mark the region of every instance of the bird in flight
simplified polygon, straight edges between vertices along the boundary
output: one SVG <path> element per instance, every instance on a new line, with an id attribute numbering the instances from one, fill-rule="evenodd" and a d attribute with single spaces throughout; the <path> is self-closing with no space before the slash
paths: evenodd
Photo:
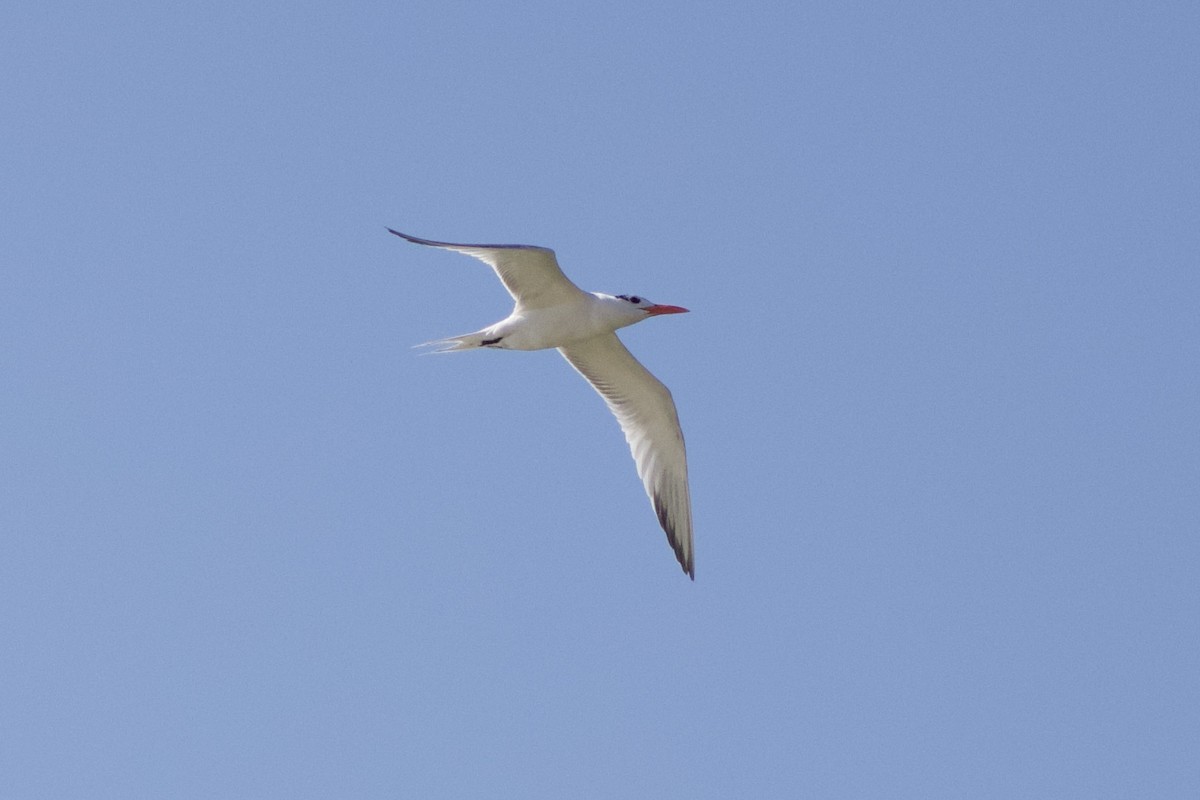
<path id="1" fill-rule="evenodd" d="M 657 315 L 684 313 L 688 310 L 677 306 L 657 304 L 637 295 L 613 295 L 583 292 L 562 273 L 552 249 L 523 245 L 456 244 L 423 239 L 388 228 L 390 233 L 417 244 L 446 249 L 474 257 L 491 266 L 516 303 L 510 316 L 479 331 L 429 342 L 438 353 L 483 348 L 530 350 L 556 348 L 602 397 L 623 430 L 650 502 L 684 572 L 694 580 L 693 535 L 685 447 L 675 405 L 669 390 L 631 355 L 614 331 Z"/>

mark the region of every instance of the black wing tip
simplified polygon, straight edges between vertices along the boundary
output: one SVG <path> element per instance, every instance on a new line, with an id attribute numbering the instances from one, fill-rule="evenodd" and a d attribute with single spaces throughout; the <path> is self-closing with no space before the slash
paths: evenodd
<path id="1" fill-rule="evenodd" d="M 676 557 L 684 573 L 694 582 L 695 578 L 694 561 L 689 557 L 685 557 L 679 548 L 675 547 L 675 543 L 673 539 L 670 542 L 675 550 Z"/>
<path id="2" fill-rule="evenodd" d="M 424 239 L 398 231 L 390 227 L 385 226 L 386 230 L 390 233 L 413 243 L 434 247 L 449 248 L 468 248 L 514 250 L 534 250 L 547 252 L 553 255 L 553 250 L 544 246 L 521 244 L 486 244 L 458 243 Z"/>
<path id="3" fill-rule="evenodd" d="M 441 244 L 441 243 L 423 239 L 398 231 L 390 227 L 385 226 L 387 231 L 392 234 L 411 242 L 419 244 L 432 245 L 436 246 Z"/>
<path id="4" fill-rule="evenodd" d="M 682 543 L 677 535 L 674 522 L 665 504 L 659 496 L 655 494 L 652 498 L 653 506 L 661 526 L 667 536 L 668 542 L 672 548 L 679 563 L 684 573 L 694 582 L 695 578 L 694 559 L 692 553 L 685 553 Z"/>
<path id="5" fill-rule="evenodd" d="M 475 245 L 463 245 L 459 244 L 426 239 L 401 232 L 389 227 L 384 226 L 389 232 L 410 242 L 422 245 L 437 247 L 467 247 Z"/>

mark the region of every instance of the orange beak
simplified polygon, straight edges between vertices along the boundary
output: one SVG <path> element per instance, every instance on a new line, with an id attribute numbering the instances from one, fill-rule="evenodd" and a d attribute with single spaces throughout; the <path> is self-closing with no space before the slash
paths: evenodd
<path id="1" fill-rule="evenodd" d="M 690 310 L 678 306 L 666 305 L 652 305 L 644 309 L 647 315 L 650 316 L 670 314 L 686 313 Z"/>

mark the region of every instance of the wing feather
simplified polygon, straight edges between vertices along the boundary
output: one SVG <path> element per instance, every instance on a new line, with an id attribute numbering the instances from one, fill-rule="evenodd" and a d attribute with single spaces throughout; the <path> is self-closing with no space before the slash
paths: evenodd
<path id="1" fill-rule="evenodd" d="M 584 293 L 565 276 L 558 264 L 553 249 L 527 245 L 458 244 L 423 239 L 388 228 L 389 232 L 413 243 L 446 249 L 471 256 L 491 266 L 517 304 L 518 308 L 543 308 L 571 300 Z"/>
<path id="2" fill-rule="evenodd" d="M 614 334 L 603 334 L 559 348 L 559 352 L 599 393 L 617 419 L 624 433 L 651 504 L 683 570 L 694 579 L 693 533 L 685 445 L 674 402 L 668 388 L 640 364 Z"/>

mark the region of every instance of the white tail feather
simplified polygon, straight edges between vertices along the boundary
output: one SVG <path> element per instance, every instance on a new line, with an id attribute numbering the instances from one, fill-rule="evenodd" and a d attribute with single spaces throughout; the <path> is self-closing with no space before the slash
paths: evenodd
<path id="1" fill-rule="evenodd" d="M 439 354 L 480 348 L 485 337 L 482 332 L 478 332 L 434 340 L 415 345 L 416 348 L 435 348 L 426 352 L 425 354 Z"/>

